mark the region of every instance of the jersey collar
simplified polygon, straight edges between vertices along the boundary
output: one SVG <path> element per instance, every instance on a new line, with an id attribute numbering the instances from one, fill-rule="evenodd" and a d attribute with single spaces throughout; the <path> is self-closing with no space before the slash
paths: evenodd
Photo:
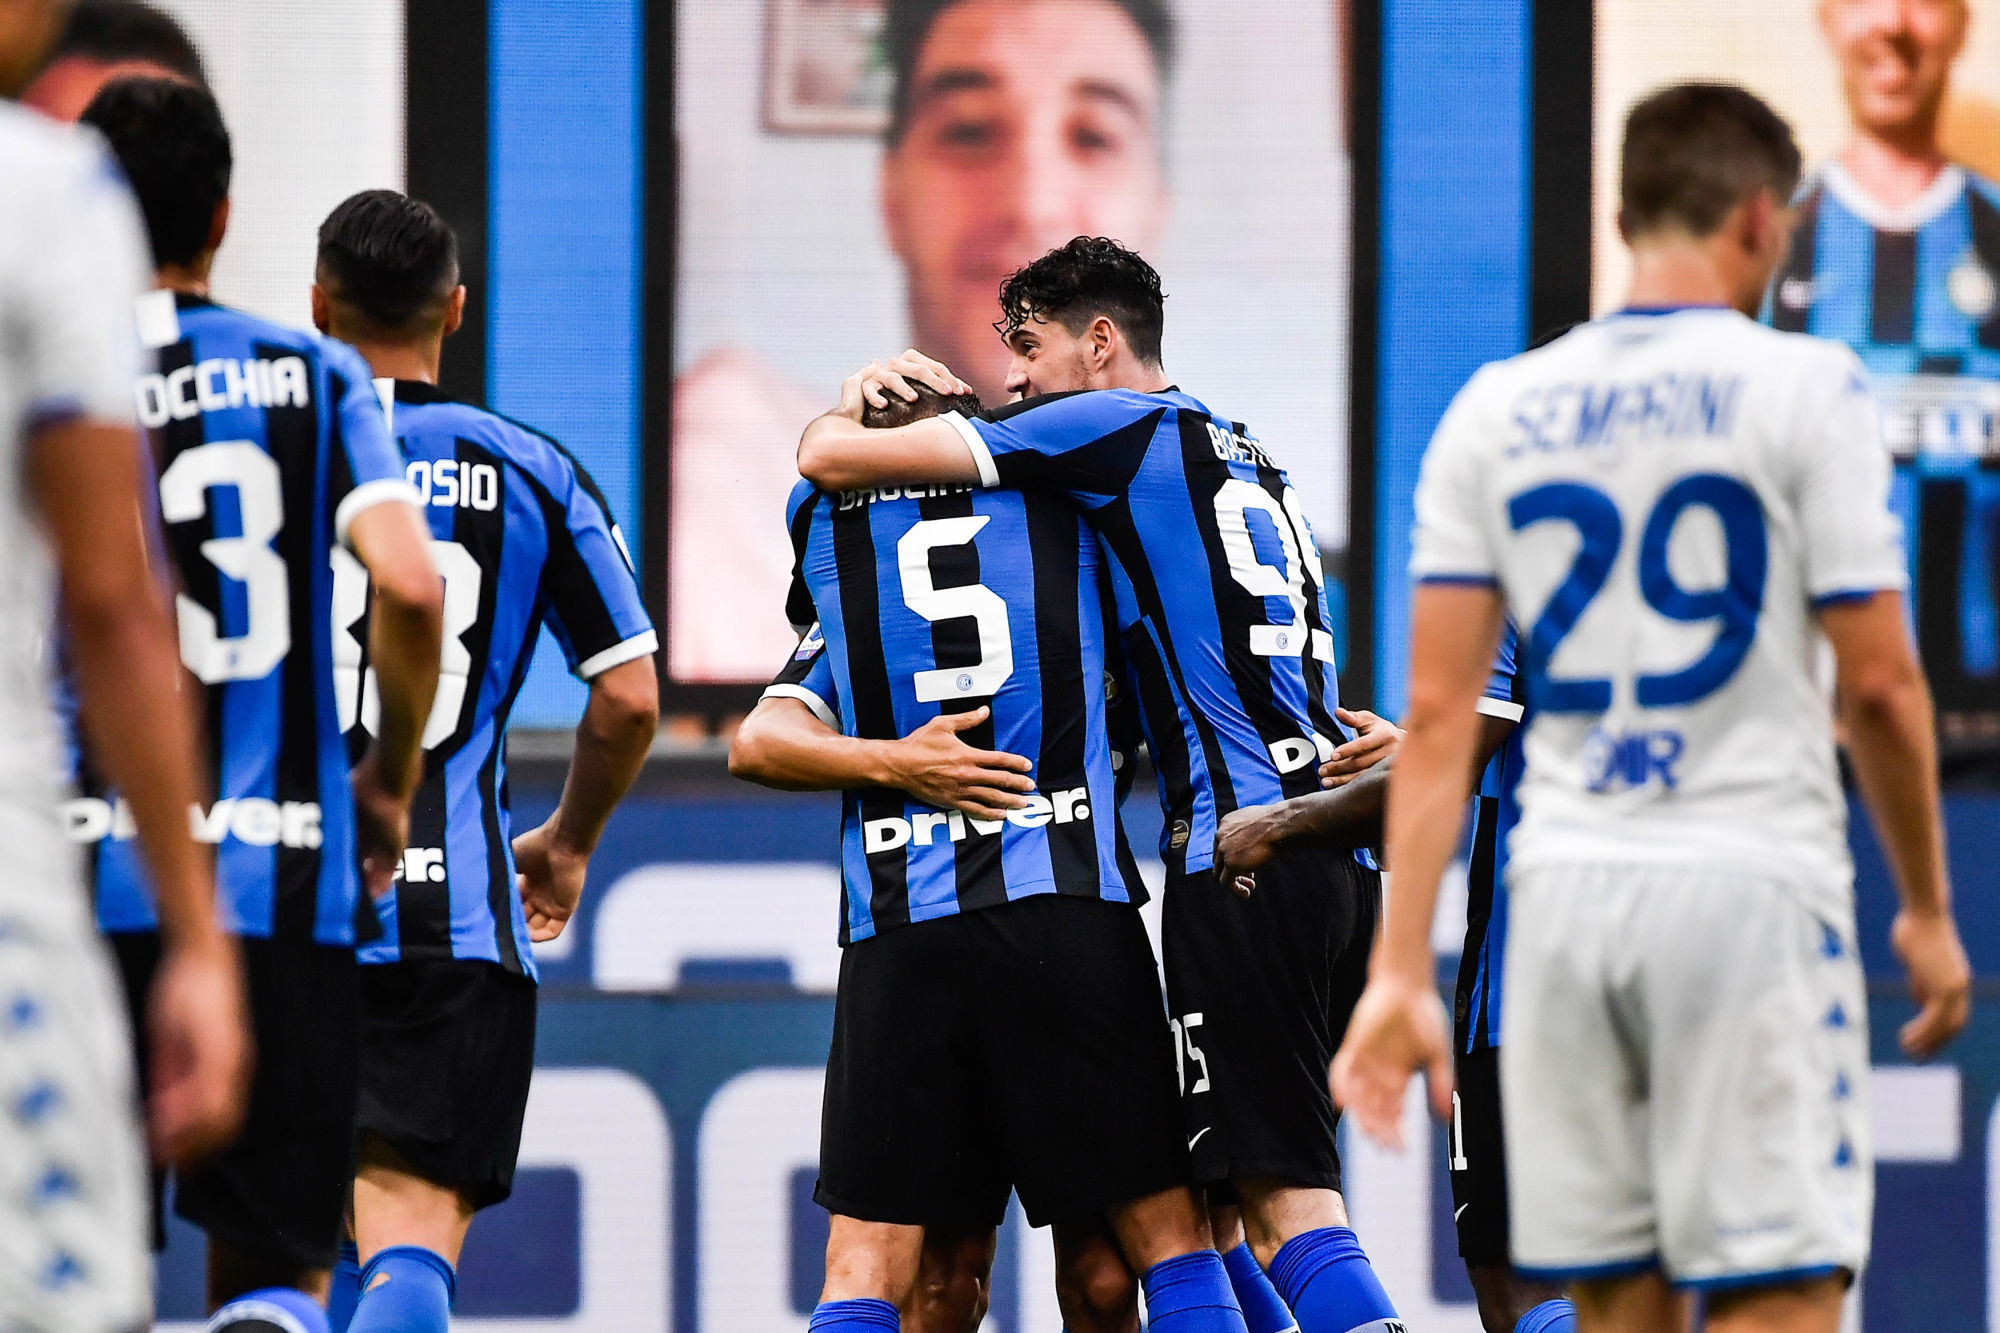
<path id="1" fill-rule="evenodd" d="M 1925 191 L 1904 206 L 1892 208 L 1882 204 L 1869 195 L 1836 158 L 1827 162 L 1821 169 L 1821 178 L 1828 191 L 1846 208 L 1875 230 L 1893 232 L 1913 232 L 1919 230 L 1954 204 L 1966 187 L 1966 174 L 1956 165 L 1947 165 Z"/>
<path id="2" fill-rule="evenodd" d="M 399 379 L 394 381 L 394 397 L 397 402 L 409 404 L 429 404 L 455 401 L 452 396 L 441 391 L 437 386 L 423 382 Z"/>

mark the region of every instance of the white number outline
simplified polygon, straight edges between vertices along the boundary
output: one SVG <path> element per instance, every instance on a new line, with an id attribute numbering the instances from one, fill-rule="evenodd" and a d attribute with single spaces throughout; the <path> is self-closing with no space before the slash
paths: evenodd
<path id="1" fill-rule="evenodd" d="M 1185 1096 L 1191 1096 L 1210 1090 L 1211 1084 L 1206 1056 L 1194 1042 L 1193 1031 L 1204 1024 L 1204 1012 L 1192 1012 L 1179 1019 L 1170 1019 L 1170 1024 L 1175 1040 L 1177 1079 Z M 1188 1086 L 1186 1064 L 1183 1059 L 1184 1048 L 1187 1060 L 1199 1065 L 1200 1073 L 1193 1087 Z"/>
<path id="2" fill-rule="evenodd" d="M 980 583 L 940 589 L 935 586 L 930 563 L 931 552 L 937 548 L 968 545 L 991 520 L 990 514 L 920 520 L 899 539 L 897 550 L 904 602 L 912 612 L 930 622 L 971 617 L 977 623 L 981 657 L 974 665 L 933 669 L 913 673 L 916 700 L 926 703 L 994 695 L 1013 674 L 1014 660 L 1007 605 L 1003 598 Z"/>
<path id="3" fill-rule="evenodd" d="M 438 684 L 421 742 L 425 751 L 436 748 L 456 732 L 475 664 L 462 636 L 477 624 L 484 569 L 460 542 L 433 539 L 431 549 L 444 585 L 443 634 Z M 334 653 L 336 692 L 340 731 L 347 732 L 358 722 L 372 735 L 378 731 L 380 706 L 376 674 L 371 667 L 362 673 L 365 647 L 353 631 L 367 610 L 367 571 L 360 561 L 342 547 L 332 552 Z"/>
<path id="4" fill-rule="evenodd" d="M 272 545 L 284 526 L 282 474 L 277 463 L 259 444 L 246 440 L 208 442 L 180 453 L 158 479 L 162 517 L 170 524 L 200 520 L 208 511 L 208 490 L 227 485 L 237 492 L 242 534 L 203 540 L 199 550 L 220 575 L 244 584 L 248 611 L 246 628 L 241 635 L 222 636 L 216 615 L 184 592 L 176 594 L 176 604 L 182 662 L 204 684 L 264 678 L 284 660 L 291 646 L 289 573 L 283 558 Z"/>
<path id="5" fill-rule="evenodd" d="M 1249 627 L 1249 647 L 1253 654 L 1265 657 L 1299 657 L 1310 641 L 1314 658 L 1331 667 L 1334 656 L 1331 633 L 1309 627 L 1304 582 L 1309 575 L 1316 589 L 1323 592 L 1326 585 L 1322 558 L 1294 487 L 1284 487 L 1282 504 L 1257 483 L 1231 476 L 1218 487 L 1213 501 L 1218 529 L 1231 576 L 1244 591 L 1258 598 L 1285 597 L 1292 606 L 1292 621 L 1287 625 L 1259 624 Z M 1285 567 L 1282 571 L 1259 558 L 1249 530 L 1248 512 L 1254 509 L 1267 515 L 1278 535 Z"/>

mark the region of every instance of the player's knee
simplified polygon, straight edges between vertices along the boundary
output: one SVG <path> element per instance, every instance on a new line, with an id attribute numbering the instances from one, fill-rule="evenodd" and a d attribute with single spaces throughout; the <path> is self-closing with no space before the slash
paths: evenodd
<path id="1" fill-rule="evenodd" d="M 1111 1246 L 1091 1246 L 1065 1259 L 1057 1274 L 1058 1302 L 1070 1333 L 1126 1333 L 1137 1328 L 1137 1280 Z"/>

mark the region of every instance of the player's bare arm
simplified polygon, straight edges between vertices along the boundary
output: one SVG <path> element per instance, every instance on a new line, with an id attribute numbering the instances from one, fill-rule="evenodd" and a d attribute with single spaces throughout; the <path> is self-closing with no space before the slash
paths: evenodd
<path id="1" fill-rule="evenodd" d="M 942 418 L 930 418 L 896 428 L 866 429 L 861 423 L 865 405 L 885 406 L 890 392 L 912 402 L 917 396 L 912 380 L 944 394 L 967 393 L 970 388 L 940 364 L 910 350 L 886 363 L 872 362 L 843 382 L 839 406 L 808 425 L 799 445 L 799 473 L 826 491 L 840 491 L 896 482 L 951 482 L 973 484 L 979 481 L 978 465 L 957 429 Z"/>
<path id="2" fill-rule="evenodd" d="M 36 431 L 30 447 L 30 482 L 61 572 L 63 619 L 82 695 L 83 716 L 93 754 L 127 798 L 158 900 L 164 951 L 146 1015 L 153 1056 L 147 1120 L 155 1155 L 167 1164 L 191 1161 L 233 1137 L 244 1112 L 250 1057 L 239 953 L 217 918 L 212 862 L 193 840 L 188 813 L 197 803 L 196 751 L 189 699 L 181 690 L 175 633 L 157 571 L 150 567 L 144 510 L 150 503 L 141 450 L 132 429 L 78 419 Z"/>
<path id="3" fill-rule="evenodd" d="M 1324 791 L 1282 802 L 1240 809 L 1223 819 L 1216 842 L 1217 878 L 1243 897 L 1254 891 L 1254 871 L 1275 856 L 1279 844 L 1296 839 L 1309 839 L 1336 850 L 1378 845 L 1383 833 L 1382 818 L 1391 775 L 1404 730 L 1368 711 L 1340 709 L 1341 720 L 1358 729 L 1357 737 L 1337 748 L 1320 769 Z M 1481 728 L 1473 766 L 1474 781 L 1513 730 L 1515 722 L 1481 714 Z"/>
<path id="4" fill-rule="evenodd" d="M 642 769 L 659 724 L 657 667 L 652 654 L 611 667 L 591 680 L 587 707 L 576 731 L 576 744 L 557 809 L 545 823 L 516 837 L 513 842 L 519 885 L 531 939 L 538 944 L 558 937 L 573 914 L 584 890 L 588 865 L 611 815 Z"/>
<path id="5" fill-rule="evenodd" d="M 1866 599 L 1826 606 L 1819 620 L 1836 653 L 1838 706 L 1858 786 L 1884 848 L 1902 904 L 1892 928 L 1892 944 L 1904 964 L 1921 1011 L 1901 1029 L 1903 1050 L 1920 1059 L 1933 1055 L 1963 1028 L 1969 1013 L 1970 968 L 1953 920 L 1939 800 L 1937 755 L 1931 696 L 1909 640 L 1902 596 L 1881 591 Z"/>
<path id="6" fill-rule="evenodd" d="M 956 810 L 980 819 L 1003 819 L 1011 811 L 1023 808 L 1035 787 L 1030 759 L 1002 752 L 977 749 L 966 744 L 960 734 L 984 722 L 991 711 L 983 706 L 964 713 L 941 715 L 902 739 L 885 741 L 845 736 L 829 726 L 797 699 L 774 697 L 761 700 L 739 729 L 729 751 L 730 772 L 738 778 L 780 790 L 813 791 L 871 787 L 892 787 L 937 808 Z"/>
<path id="7" fill-rule="evenodd" d="M 353 785 L 364 886 L 376 898 L 389 891 L 407 834 L 409 802 L 422 776 L 422 733 L 432 705 L 439 673 L 444 589 L 431 555 L 429 531 L 418 511 L 408 503 L 392 499 L 371 506 L 353 519 L 348 538 L 375 586 L 370 651 L 380 690 L 380 719 L 374 743 L 355 769 Z"/>
<path id="8" fill-rule="evenodd" d="M 1418 588 L 1413 599 L 1408 714 L 1391 781 L 1387 814 L 1388 854 L 1397 871 L 1384 905 L 1383 929 L 1370 966 L 1370 979 L 1331 1071 L 1335 1101 L 1355 1114 L 1364 1130 L 1379 1141 L 1400 1149 L 1402 1096 L 1413 1071 L 1426 1069 L 1432 1106 L 1441 1117 L 1449 1114 L 1452 1074 L 1446 1017 L 1435 990 L 1435 960 L 1429 938 L 1439 884 L 1453 849 L 1482 728 L 1476 706 L 1502 634 L 1504 607 L 1497 589 L 1432 583 Z"/>

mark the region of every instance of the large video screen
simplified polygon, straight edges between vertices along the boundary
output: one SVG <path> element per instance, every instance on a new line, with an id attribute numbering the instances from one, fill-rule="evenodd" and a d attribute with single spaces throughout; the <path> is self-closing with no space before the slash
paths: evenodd
<path id="1" fill-rule="evenodd" d="M 999 282 L 1016 267 L 1080 233 L 1112 236 L 1142 251 L 1162 270 L 1167 299 L 1166 369 L 1186 389 L 1245 423 L 1288 467 L 1331 564 L 1346 546 L 1349 187 L 1337 6 L 1324 0 L 1269 0 L 1251 10 L 1193 0 L 1074 0 L 1025 6 L 994 0 L 686 0 L 677 7 L 678 240 L 671 459 L 652 471 L 667 490 L 667 672 L 677 683 L 763 682 L 795 644 L 783 610 L 792 557 L 783 519 L 802 427 L 835 402 L 842 377 L 911 345 L 948 363 L 993 407 L 1004 401 L 1005 352 L 994 330 Z"/>
<path id="2" fill-rule="evenodd" d="M 1594 305 L 1601 311 L 1618 305 L 1629 273 L 1614 225 L 1621 120 L 1634 102 L 1659 85 L 1694 78 L 1734 81 L 1762 95 L 1792 122 L 1809 164 L 1793 251 L 1766 300 L 1766 319 L 1780 327 L 1838 339 L 1853 346 L 1869 368 L 1896 471 L 1895 501 L 1909 538 L 1915 629 L 1937 702 L 1946 754 L 2000 750 L 2000 287 L 2000 0 L 1761 0 L 1597 0 Z"/>

